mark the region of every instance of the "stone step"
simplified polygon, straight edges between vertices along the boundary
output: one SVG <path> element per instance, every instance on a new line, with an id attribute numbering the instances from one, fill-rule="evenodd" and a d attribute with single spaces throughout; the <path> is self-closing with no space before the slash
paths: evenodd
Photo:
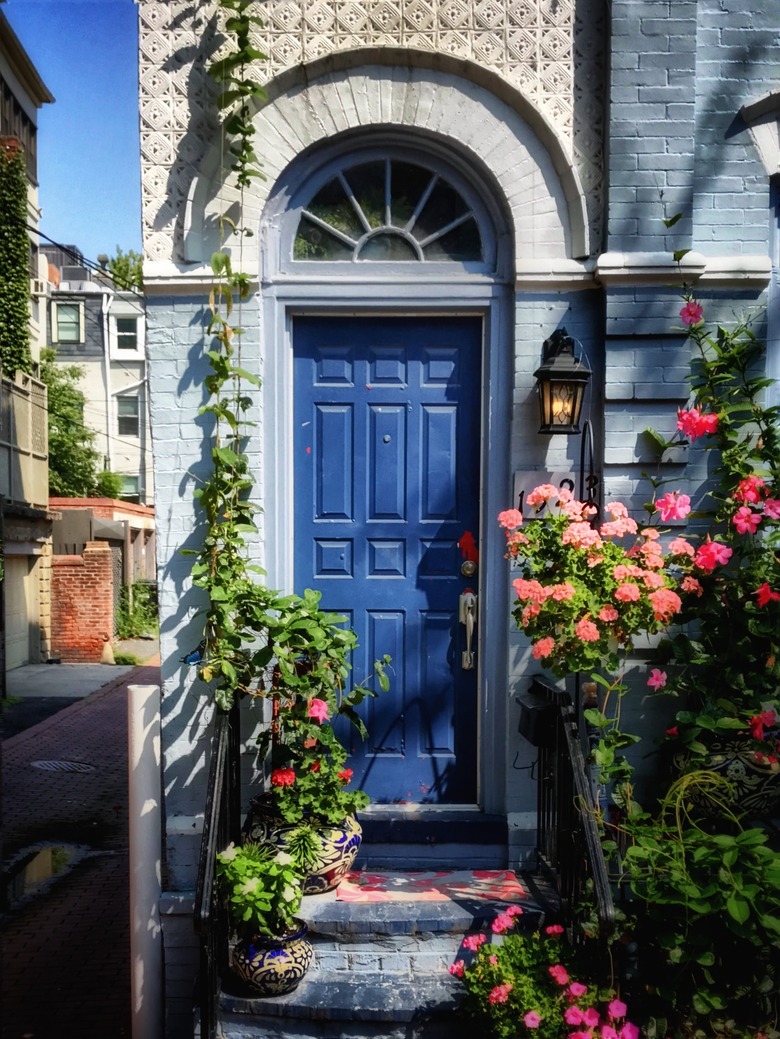
<path id="1" fill-rule="evenodd" d="M 350 976 L 340 972 L 312 969 L 294 992 L 271 999 L 246 999 L 224 990 L 221 999 L 220 1027 L 223 1039 L 249 1039 L 258 1035 L 268 1039 L 287 1039 L 294 1036 L 303 1039 L 371 1039 L 452 1039 L 473 1034 L 473 1022 L 470 1029 L 457 1011 L 461 985 L 446 973 L 440 977 L 426 977 L 403 981 L 380 973 L 366 972 Z"/>
<path id="2" fill-rule="evenodd" d="M 270 1039 L 462 1039 L 473 1038 L 473 1023 L 463 1019 L 458 1011 L 459 983 L 449 975 L 448 966 L 461 955 L 461 944 L 466 934 L 488 929 L 496 915 L 510 903 L 499 899 L 463 898 L 434 901 L 387 901 L 366 903 L 338 901 L 335 891 L 306 897 L 300 914 L 307 922 L 315 953 L 314 963 L 294 993 L 271 998 L 255 998 L 234 979 L 226 977 L 220 999 L 220 1023 L 223 1039 L 249 1039 L 258 1035 Z M 517 901 L 525 910 L 518 922 L 523 928 L 534 929 L 543 923 L 544 911 L 531 893 Z M 521 878 L 528 890 L 528 878 Z"/>

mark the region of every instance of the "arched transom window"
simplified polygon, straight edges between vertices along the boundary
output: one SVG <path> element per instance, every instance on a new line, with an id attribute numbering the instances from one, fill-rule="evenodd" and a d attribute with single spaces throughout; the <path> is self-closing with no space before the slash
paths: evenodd
<path id="1" fill-rule="evenodd" d="M 462 194 L 444 176 L 419 164 L 390 157 L 355 163 L 343 168 L 317 191 L 303 208 L 294 241 L 293 256 L 295 260 L 400 262 L 482 262 L 484 258 L 482 241 L 476 215 Z"/>

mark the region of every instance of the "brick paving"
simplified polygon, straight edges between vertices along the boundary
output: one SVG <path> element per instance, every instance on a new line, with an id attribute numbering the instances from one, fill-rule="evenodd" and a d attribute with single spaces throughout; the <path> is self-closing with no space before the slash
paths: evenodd
<path id="1" fill-rule="evenodd" d="M 131 1036 L 130 1001 L 127 781 L 127 685 L 132 684 L 159 684 L 159 669 L 152 660 L 39 724 L 5 741 L 2 746 L 3 822 L 2 857 L 6 865 L 28 848 L 43 844 L 88 846 L 89 854 L 68 873 L 51 882 L 47 890 L 10 909 L 3 918 L 0 951 L 2 1000 L 1 1039 L 120 1039 Z M 95 767 L 89 772 L 49 772 L 30 766 L 34 760 L 82 761 Z"/>

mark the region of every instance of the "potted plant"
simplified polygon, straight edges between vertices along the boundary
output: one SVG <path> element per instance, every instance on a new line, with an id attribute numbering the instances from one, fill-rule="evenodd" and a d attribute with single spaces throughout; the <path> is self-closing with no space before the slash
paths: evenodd
<path id="1" fill-rule="evenodd" d="M 237 976 L 264 995 L 278 995 L 294 990 L 312 962 L 313 949 L 307 938 L 307 925 L 297 917 L 302 897 L 302 876 L 290 857 L 269 846 L 246 842 L 241 845 L 231 844 L 217 856 L 217 877 L 228 897 L 229 913 L 237 939 L 231 954 L 231 965 Z"/>
<path id="2" fill-rule="evenodd" d="M 270 788 L 254 798 L 246 829 L 248 838 L 286 848 L 305 872 L 304 893 L 330 890 L 350 869 L 361 844 L 362 831 L 355 813 L 369 803 L 368 794 L 350 786 L 354 771 L 347 766 L 348 755 L 335 726 L 354 726 L 363 739 L 368 733 L 356 710 L 364 699 L 377 693 L 364 682 L 346 689 L 351 667 L 350 656 L 357 644 L 355 632 L 342 626 L 344 617 L 320 609 L 320 594 L 308 589 L 303 596 L 277 597 L 262 618 L 266 642 L 248 657 L 257 684 L 247 691 L 257 698 L 271 701 L 271 721 L 258 740 L 261 761 L 269 760 Z M 380 689 L 388 688 L 387 669 L 389 657 L 374 662 L 374 672 Z"/>

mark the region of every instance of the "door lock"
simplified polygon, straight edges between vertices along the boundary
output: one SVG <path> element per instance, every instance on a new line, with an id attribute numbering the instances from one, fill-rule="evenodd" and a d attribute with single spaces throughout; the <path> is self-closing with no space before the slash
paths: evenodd
<path id="1" fill-rule="evenodd" d="M 465 589 L 459 599 L 459 621 L 466 627 L 466 647 L 462 654 L 462 669 L 471 670 L 475 668 L 475 653 L 472 649 L 473 639 L 477 613 L 477 597 L 471 589 Z"/>
<path id="2" fill-rule="evenodd" d="M 462 562 L 460 569 L 462 576 L 466 577 L 470 577 L 474 576 L 477 570 L 477 565 L 475 561 L 468 559 Z"/>

